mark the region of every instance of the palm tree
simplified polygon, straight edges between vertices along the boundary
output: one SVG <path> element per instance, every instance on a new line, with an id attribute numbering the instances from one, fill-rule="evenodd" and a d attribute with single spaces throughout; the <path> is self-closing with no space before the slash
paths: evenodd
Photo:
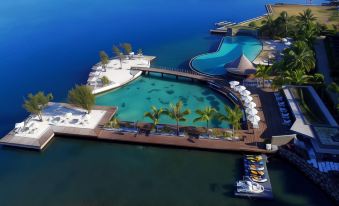
<path id="1" fill-rule="evenodd" d="M 243 116 L 243 113 L 241 109 L 237 106 L 233 109 L 227 105 L 224 106 L 224 107 L 227 114 L 228 115 L 226 115 L 219 113 L 218 116 L 218 120 L 222 122 L 223 121 L 225 121 L 231 124 L 232 126 L 232 135 L 234 138 L 235 133 L 235 129 L 236 130 L 240 128 L 240 121 Z"/>
<path id="2" fill-rule="evenodd" d="M 339 85 L 337 83 L 333 82 L 327 86 L 327 89 L 332 92 L 335 93 L 336 97 L 339 93 Z M 337 111 L 339 112 L 339 104 L 336 104 L 335 106 Z M 339 98 L 337 98 L 337 102 L 339 99 Z"/>
<path id="3" fill-rule="evenodd" d="M 292 70 L 296 70 L 300 69 L 308 72 L 313 69 L 315 68 L 315 60 L 314 53 L 308 46 L 306 42 L 302 41 L 298 41 L 294 42 L 291 48 L 285 50 L 284 53 L 284 57 L 283 61 L 284 63 L 285 69 Z"/>
<path id="4" fill-rule="evenodd" d="M 318 28 L 317 29 L 317 24 L 308 24 L 308 25 L 300 27 L 298 33 L 297 31 L 296 39 L 301 41 L 305 41 L 308 45 L 311 48 L 316 37 L 320 32 Z"/>
<path id="5" fill-rule="evenodd" d="M 104 69 L 106 68 L 106 66 L 109 62 L 109 58 L 105 51 L 100 51 L 99 56 L 100 54 L 101 63 Z"/>
<path id="6" fill-rule="evenodd" d="M 259 78 L 262 78 L 263 84 L 263 88 L 265 84 L 265 79 L 269 78 L 270 74 L 272 70 L 272 67 L 269 66 L 259 65 L 258 66 L 255 76 Z"/>
<path id="7" fill-rule="evenodd" d="M 304 26 L 309 25 L 309 24 L 315 22 L 313 21 L 317 20 L 317 16 L 316 18 L 312 12 L 312 10 L 308 8 L 309 9 L 304 10 L 303 13 L 298 13 L 300 14 L 296 17 L 300 26 Z"/>
<path id="8" fill-rule="evenodd" d="M 299 69 L 298 70 L 294 70 L 288 71 L 285 72 L 285 82 L 289 84 L 299 85 L 312 84 L 320 84 L 323 82 L 324 78 L 322 74 L 317 73 L 313 75 L 307 75 L 304 70 Z"/>
<path id="9" fill-rule="evenodd" d="M 132 51 L 132 47 L 130 43 L 125 43 L 121 44 L 121 46 L 124 50 L 126 55 L 130 55 L 130 54 Z"/>
<path id="10" fill-rule="evenodd" d="M 120 121 L 117 117 L 113 117 L 108 123 L 108 125 L 107 123 L 108 127 L 112 128 L 116 128 L 116 129 L 120 127 Z"/>
<path id="11" fill-rule="evenodd" d="M 123 54 L 119 48 L 120 47 L 118 47 L 114 45 L 113 45 L 112 49 L 115 56 L 119 58 L 121 66 L 122 69 L 122 59 L 124 58 Z"/>
<path id="12" fill-rule="evenodd" d="M 146 112 L 144 115 L 144 117 L 147 117 L 153 121 L 153 126 L 156 130 L 157 133 L 157 126 L 159 122 L 160 118 L 160 117 L 164 112 L 165 111 L 161 108 L 158 109 L 154 106 L 151 107 L 151 112 Z"/>
<path id="13" fill-rule="evenodd" d="M 171 103 L 169 108 L 164 111 L 164 114 L 168 115 L 170 118 L 176 121 L 176 132 L 178 136 L 179 134 L 179 121 L 182 122 L 186 121 L 185 115 L 186 116 L 188 115 L 192 112 L 188 109 L 182 111 L 183 103 L 180 99 L 175 105 Z"/>
<path id="14" fill-rule="evenodd" d="M 272 16 L 270 15 L 268 15 L 265 20 L 262 21 L 263 26 L 262 28 L 264 32 L 268 32 L 269 36 L 269 37 L 273 37 L 275 29 L 275 21 L 274 21 Z"/>
<path id="15" fill-rule="evenodd" d="M 208 131 L 209 127 L 209 123 L 212 119 L 215 113 L 217 112 L 216 109 L 215 109 L 210 106 L 207 106 L 203 109 L 205 110 L 198 109 L 194 112 L 200 116 L 196 118 L 192 121 L 194 122 L 198 122 L 199 120 L 199 122 L 206 121 L 206 132 Z"/>
<path id="16" fill-rule="evenodd" d="M 40 121 L 42 121 L 42 113 L 44 109 L 53 98 L 52 94 L 50 93 L 46 95 L 42 92 L 38 92 L 37 94 L 33 95 L 34 94 L 29 94 L 28 97 L 29 98 L 25 100 L 23 106 L 26 110 L 26 111 L 36 115 L 39 117 Z"/>
<path id="17" fill-rule="evenodd" d="M 337 83 L 333 82 L 327 86 L 327 89 L 332 92 L 338 94 L 339 92 L 339 85 Z"/>
<path id="18" fill-rule="evenodd" d="M 92 92 L 92 88 L 86 85 L 76 85 L 75 88 L 71 89 L 68 93 L 68 99 L 69 103 L 87 110 L 87 113 L 90 113 L 95 104 L 95 96 Z"/>
<path id="19" fill-rule="evenodd" d="M 279 16 L 278 19 L 280 23 L 280 26 L 281 24 L 284 28 L 284 32 L 285 36 L 286 37 L 288 33 L 288 26 L 291 19 L 291 17 L 289 17 L 287 12 L 286 11 L 282 11 Z"/>

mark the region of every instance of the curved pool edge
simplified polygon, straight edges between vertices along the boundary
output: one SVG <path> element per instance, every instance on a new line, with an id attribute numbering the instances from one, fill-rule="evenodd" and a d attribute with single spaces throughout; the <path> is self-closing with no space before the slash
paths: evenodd
<path id="1" fill-rule="evenodd" d="M 196 69 L 192 64 L 192 62 L 198 58 L 198 57 L 212 53 L 216 53 L 219 52 L 222 45 L 225 39 L 225 38 L 229 37 L 246 36 L 254 38 L 259 41 L 261 45 L 261 49 L 256 56 L 252 62 L 251 60 L 252 64 L 254 60 L 260 55 L 263 50 L 263 43 L 262 39 L 260 39 L 256 37 L 249 35 L 238 35 L 236 36 L 226 36 L 222 37 L 221 41 L 220 42 L 217 50 L 212 52 L 206 52 L 199 54 L 191 59 L 189 63 L 189 65 L 190 69 L 202 75 L 209 76 L 209 77 L 216 76 L 224 76 L 228 73 L 218 74 L 211 74 L 202 72 Z"/>

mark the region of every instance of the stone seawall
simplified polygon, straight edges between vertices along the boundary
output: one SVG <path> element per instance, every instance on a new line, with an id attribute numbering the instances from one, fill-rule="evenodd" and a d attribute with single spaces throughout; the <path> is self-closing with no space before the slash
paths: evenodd
<path id="1" fill-rule="evenodd" d="M 283 148 L 279 148 L 278 153 L 278 154 L 281 158 L 285 159 L 289 162 L 295 166 L 309 178 L 324 191 L 334 200 L 337 205 L 339 204 L 339 186 L 334 183 L 331 179 L 328 174 L 320 172 L 320 171 L 309 164 L 304 159 L 300 157 L 296 154 L 288 150 Z"/>

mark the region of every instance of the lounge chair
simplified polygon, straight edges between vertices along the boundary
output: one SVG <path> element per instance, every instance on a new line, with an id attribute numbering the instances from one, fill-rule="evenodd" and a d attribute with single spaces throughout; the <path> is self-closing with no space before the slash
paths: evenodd
<path id="1" fill-rule="evenodd" d="M 282 107 L 279 108 L 281 112 L 287 112 L 289 111 L 285 108 L 280 108 Z"/>
<path id="2" fill-rule="evenodd" d="M 282 97 L 280 93 L 281 92 L 274 92 L 275 97 Z"/>
<path id="3" fill-rule="evenodd" d="M 291 124 L 291 120 L 289 119 L 283 119 L 283 125 L 290 125 Z"/>
<path id="4" fill-rule="evenodd" d="M 285 108 L 285 102 L 278 102 L 279 107 L 280 106 L 284 106 Z"/>
<path id="5" fill-rule="evenodd" d="M 282 117 L 289 117 L 289 113 L 282 113 L 284 112 L 281 113 Z"/>
<path id="6" fill-rule="evenodd" d="M 283 97 L 277 97 L 276 95 L 276 100 L 280 102 L 283 102 L 284 101 Z"/>

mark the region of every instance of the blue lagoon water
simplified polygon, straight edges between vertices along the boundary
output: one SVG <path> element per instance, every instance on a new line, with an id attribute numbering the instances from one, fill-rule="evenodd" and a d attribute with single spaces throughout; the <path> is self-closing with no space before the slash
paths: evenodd
<path id="1" fill-rule="evenodd" d="M 0 94 L 3 98 L 0 104 L 0 135 L 6 134 L 13 126 L 27 115 L 21 105 L 24 97 L 27 93 L 41 90 L 54 93 L 55 101 L 65 101 L 68 90 L 76 84 L 84 83 L 92 65 L 99 61 L 98 51 L 105 50 L 109 53 L 113 44 L 129 41 L 137 48 L 142 48 L 145 54 L 158 56 L 155 65 L 188 68 L 188 61 L 198 54 L 216 51 L 221 38 L 217 36 L 211 36 L 208 32 L 215 22 L 220 20 L 241 21 L 265 13 L 264 4 L 273 1 L 257 0 L 253 1 L 241 0 L 237 1 L 219 0 L 174 0 L 170 1 L 158 0 L 100 0 L 96 1 L 84 0 L 61 0 L 57 1 L 35 0 L 2 0 L 0 4 L 0 67 L 1 73 Z M 285 163 L 272 159 L 269 165 L 269 171 L 272 181 L 275 201 L 257 201 L 235 198 L 232 194 L 234 181 L 241 176 L 241 164 L 240 155 L 227 153 L 219 153 L 146 147 L 63 138 L 56 137 L 44 152 L 40 152 L 0 147 L 0 206 L 47 205 L 226 205 L 329 205 L 327 198 L 300 173 Z M 305 2 L 289 0 L 285 2 Z"/>
<path id="2" fill-rule="evenodd" d="M 262 49 L 262 43 L 258 39 L 248 36 L 237 36 L 235 37 L 224 37 L 220 44 L 220 45 L 217 51 L 208 53 L 202 54 L 192 59 L 191 66 L 196 70 L 202 73 L 213 75 L 222 75 L 226 74 L 225 64 L 229 63 L 237 59 L 243 54 L 251 61 L 255 60 L 255 59 Z"/>
<path id="3" fill-rule="evenodd" d="M 193 123 L 193 120 L 199 116 L 194 113 L 198 109 L 203 109 L 207 106 L 210 106 L 214 108 L 219 112 L 226 114 L 224 109 L 224 105 L 234 106 L 229 100 L 210 89 L 205 85 L 199 85 L 188 80 L 179 80 L 171 79 L 170 77 L 164 78 L 153 76 L 148 76 L 146 77 L 142 77 L 135 81 L 121 88 L 98 96 L 96 100 L 98 105 L 111 106 L 118 106 L 118 119 L 128 121 L 150 122 L 149 118 L 144 118 L 144 113 L 150 111 L 150 106 L 155 106 L 158 108 L 168 108 L 171 103 L 175 104 L 179 100 L 183 101 L 184 109 L 191 109 L 191 114 L 186 117 L 187 121 L 180 123 L 183 125 L 207 126 L 205 122 L 201 122 Z M 213 120 L 209 123 L 211 127 L 219 127 L 228 128 L 230 124 L 222 123 Z M 160 123 L 175 124 L 175 122 L 166 116 L 162 116 L 160 119 Z"/>

